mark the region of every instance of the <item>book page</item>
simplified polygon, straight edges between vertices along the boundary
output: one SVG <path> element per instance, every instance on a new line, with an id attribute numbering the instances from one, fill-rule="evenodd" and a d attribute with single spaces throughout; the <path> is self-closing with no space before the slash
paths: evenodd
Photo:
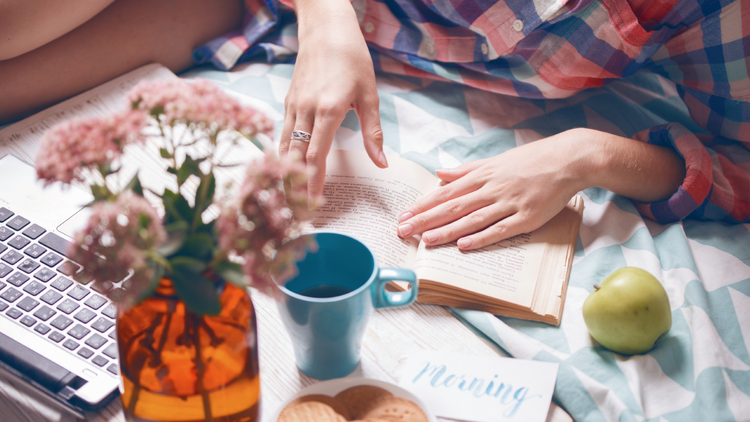
<path id="1" fill-rule="evenodd" d="M 537 278 L 546 246 L 547 232 L 544 228 L 530 233 L 521 234 L 486 247 L 470 251 L 460 251 L 455 242 L 435 247 L 427 247 L 420 243 L 413 267 L 418 278 L 437 282 L 489 297 L 496 298 L 525 307 L 530 307 L 533 301 Z"/>
<path id="2" fill-rule="evenodd" d="M 34 163 L 44 132 L 64 121 L 77 118 L 90 118 L 101 117 L 116 113 L 128 107 L 127 93 L 140 82 L 144 80 L 163 80 L 178 79 L 177 75 L 161 64 L 153 63 L 138 68 L 71 98 L 0 130 L 0 156 L 10 153 L 30 163 Z M 118 172 L 107 180 L 111 189 L 120 190 L 137 173 L 144 187 L 160 193 L 166 188 L 176 190 L 177 186 L 174 176 L 166 171 L 168 163 L 160 157 L 160 147 L 163 146 L 158 137 L 150 138 L 142 145 L 129 145 L 126 149 Z M 227 186 L 236 187 L 244 178 L 244 165 L 263 156 L 262 151 L 250 141 L 237 143 L 231 146 L 231 154 L 221 151 L 226 156 L 232 157 L 225 164 L 243 164 L 238 166 L 215 169 L 217 192 L 216 197 L 221 199 Z M 194 178 L 189 178 L 181 188 L 188 198 L 192 198 L 199 182 Z M 204 220 L 209 221 L 217 216 L 216 206 L 212 206 L 204 213 Z M 161 209 L 161 201 L 146 192 L 146 196 L 157 209 Z M 77 184 L 80 189 L 88 190 L 87 184 Z M 200 156 L 206 153 L 191 148 Z M 88 214 L 82 213 L 79 217 L 86 219 Z M 82 225 L 76 222 L 75 227 Z"/>
<path id="3" fill-rule="evenodd" d="M 386 169 L 377 168 L 371 161 L 365 151 L 341 150 L 332 150 L 328 157 L 324 192 L 325 204 L 317 210 L 313 224 L 316 230 L 330 230 L 345 233 L 360 239 L 376 252 L 380 267 L 399 267 L 410 268 L 419 242 L 416 238 L 402 239 L 397 235 L 398 215 L 423 196 L 434 189 L 437 184 L 437 178 L 424 168 L 415 163 L 396 156 L 388 156 L 390 166 Z"/>

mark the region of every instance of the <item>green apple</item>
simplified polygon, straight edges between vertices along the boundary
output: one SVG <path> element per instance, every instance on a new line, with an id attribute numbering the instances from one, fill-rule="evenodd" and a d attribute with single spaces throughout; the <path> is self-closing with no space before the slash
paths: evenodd
<path id="1" fill-rule="evenodd" d="M 672 319 L 669 299 L 663 286 L 653 275 L 642 269 L 634 267 L 623 267 L 613 272 L 598 285 L 594 285 L 595 289 L 585 300 L 582 310 L 585 323 L 592 337 L 603 346 L 618 353 L 629 355 L 648 352 L 665 336 L 671 327 Z"/>

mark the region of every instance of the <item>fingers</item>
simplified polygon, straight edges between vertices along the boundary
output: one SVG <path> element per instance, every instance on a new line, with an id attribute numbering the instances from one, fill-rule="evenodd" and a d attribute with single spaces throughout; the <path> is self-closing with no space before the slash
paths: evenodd
<path id="1" fill-rule="evenodd" d="M 304 107 L 296 107 L 295 102 L 288 99 L 287 110 L 279 146 L 280 154 L 294 154 L 301 158 L 306 164 L 308 169 L 308 179 L 307 190 L 312 204 L 314 198 L 322 195 L 325 177 L 326 159 L 332 143 L 335 132 L 345 117 L 346 110 L 333 107 L 327 108 L 320 104 Z M 299 130 L 310 135 L 310 139 L 306 141 L 296 136 Z"/>
<path id="2" fill-rule="evenodd" d="M 472 192 L 479 188 L 480 185 L 470 185 L 470 180 L 463 183 L 458 180 L 475 170 L 479 169 L 487 163 L 490 159 L 482 159 L 465 163 L 453 169 L 445 169 L 437 170 L 438 177 L 443 181 L 450 183 L 439 188 L 415 203 L 399 216 L 399 222 L 403 222 L 417 215 L 440 205 L 448 201 L 462 196 Z"/>
<path id="3" fill-rule="evenodd" d="M 367 101 L 365 105 L 357 108 L 356 111 L 358 116 L 363 137 L 364 147 L 372 161 L 380 168 L 388 168 L 388 163 L 386 157 L 383 151 L 383 134 L 379 114 L 379 101 L 377 95 L 373 95 L 374 100 Z"/>
<path id="4" fill-rule="evenodd" d="M 491 225 L 483 230 L 459 238 L 457 242 L 458 248 L 462 250 L 471 250 L 478 249 L 493 244 L 520 234 L 533 231 L 536 227 L 526 218 L 520 213 L 516 213 Z"/>
<path id="5" fill-rule="evenodd" d="M 491 159 L 482 159 L 468 162 L 462 164 L 457 167 L 450 169 L 440 169 L 436 171 L 438 178 L 445 182 L 452 182 L 458 179 L 479 168 L 489 161 Z"/>
<path id="6" fill-rule="evenodd" d="M 476 199 L 478 195 L 473 195 L 474 201 L 467 201 L 468 197 L 450 201 L 441 206 L 415 216 L 399 225 L 398 231 L 401 237 L 407 237 L 421 233 L 423 242 L 428 246 L 436 246 L 469 237 L 466 241 L 458 246 L 462 249 L 474 249 L 505 239 L 497 236 L 503 234 L 496 230 L 505 226 L 502 221 L 517 213 L 511 207 L 488 201 Z"/>
<path id="7" fill-rule="evenodd" d="M 311 134 L 315 128 L 312 119 L 306 117 L 306 115 L 297 115 L 301 117 L 294 120 L 293 123 L 290 119 L 289 127 L 293 128 L 291 129 L 287 129 L 287 123 L 285 120 L 284 133 L 281 143 L 285 141 L 285 145 L 280 146 L 281 151 L 285 151 L 286 154 L 294 155 L 301 158 L 304 162 L 308 151 L 312 138 L 308 140 L 300 139 L 300 137 L 295 135 L 296 132 L 301 132 L 307 134 Z M 289 134 L 285 134 L 288 130 Z M 307 162 L 308 166 L 311 163 Z"/>
<path id="8" fill-rule="evenodd" d="M 307 163 L 309 167 L 308 193 L 311 198 L 321 196 L 323 192 L 325 178 L 326 160 L 332 144 L 334 135 L 336 131 L 341 124 L 345 116 L 346 110 L 341 110 L 329 112 L 321 112 L 316 114 L 314 125 L 314 131 L 306 152 L 305 157 Z"/>
<path id="9" fill-rule="evenodd" d="M 491 208 L 497 209 L 497 213 L 502 211 L 490 201 L 482 198 L 478 195 L 468 195 L 456 199 L 452 199 L 436 207 L 420 213 L 402 222 L 398 227 L 399 236 L 404 238 L 419 234 L 423 234 L 424 243 L 433 244 L 444 243 L 454 240 L 459 236 L 466 233 L 465 228 L 467 221 L 459 225 L 447 225 L 452 222 L 459 221 L 474 212 L 474 222 L 468 226 L 475 231 L 486 227 L 489 222 L 483 224 L 476 217 L 483 215 L 476 210 Z M 426 231 L 446 224 L 450 229 L 434 233 L 438 238 L 425 239 Z"/>
<path id="10" fill-rule="evenodd" d="M 291 141 L 291 134 L 293 130 L 296 117 L 296 113 L 288 108 L 286 109 L 281 136 L 279 143 L 279 154 L 284 155 L 288 154 Z"/>
<path id="11" fill-rule="evenodd" d="M 478 188 L 471 185 L 467 182 L 458 181 L 454 183 L 439 187 L 429 194 L 415 203 L 411 206 L 399 216 L 399 223 L 403 223 L 415 216 L 418 216 L 453 199 L 458 198 L 473 192 Z M 454 202 L 447 210 L 448 214 L 454 219 L 464 215 L 459 215 Z M 467 213 L 473 211 L 473 209 L 469 209 L 471 202 L 461 208 Z M 434 212 L 429 215 L 440 215 L 440 212 Z M 425 225 L 422 229 L 428 229 Z"/>
<path id="12" fill-rule="evenodd" d="M 430 221 L 430 226 L 435 228 L 427 230 L 422 233 L 422 241 L 428 246 L 436 246 L 456 241 L 459 249 L 464 250 L 478 249 L 490 245 L 519 234 L 529 232 L 536 228 L 529 219 L 520 212 L 513 212 L 508 208 L 495 204 L 476 209 L 460 218 L 453 220 L 446 225 L 434 224 L 440 220 Z M 408 224 L 420 225 L 420 220 L 428 221 L 418 216 L 406 222 L 400 228 Z"/>

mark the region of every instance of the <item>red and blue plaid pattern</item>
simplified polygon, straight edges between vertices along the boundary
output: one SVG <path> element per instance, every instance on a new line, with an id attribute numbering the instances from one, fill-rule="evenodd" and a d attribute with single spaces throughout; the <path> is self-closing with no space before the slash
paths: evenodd
<path id="1" fill-rule="evenodd" d="M 634 137 L 639 140 L 675 148 L 686 161 L 687 177 L 676 194 L 662 202 L 638 205 L 642 213 L 662 223 L 691 218 L 750 223 L 750 17 L 750 0 L 534 0 L 355 0 L 351 1 L 378 71 L 454 82 L 501 94 L 540 99 L 565 98 L 587 88 L 598 87 L 641 71 L 652 71 L 675 82 L 692 118 L 706 133 L 692 133 L 678 123 L 653 128 Z M 223 70 L 264 51 L 269 62 L 293 61 L 297 46 L 294 16 L 276 0 L 245 0 L 247 15 L 243 30 L 215 40 L 194 52 L 197 63 L 211 62 Z M 281 0 L 288 7 L 291 0 Z"/>

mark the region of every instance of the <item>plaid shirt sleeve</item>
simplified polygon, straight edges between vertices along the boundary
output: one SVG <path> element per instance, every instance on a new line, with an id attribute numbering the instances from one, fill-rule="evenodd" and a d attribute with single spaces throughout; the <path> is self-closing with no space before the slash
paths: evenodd
<path id="1" fill-rule="evenodd" d="M 687 169 L 685 180 L 677 192 L 665 201 L 636 205 L 643 214 L 663 223 L 688 218 L 728 221 L 733 223 L 750 221 L 750 80 L 748 76 L 750 69 L 750 6 L 747 1 L 735 1 L 724 5 L 719 2 L 707 2 L 701 9 L 700 17 L 664 42 L 648 60 L 645 67 L 675 82 L 692 118 L 707 133 L 692 133 L 679 124 L 659 126 L 637 134 L 635 138 L 646 142 L 675 148 L 685 160 Z"/>
<path id="2" fill-rule="evenodd" d="M 219 37 L 198 48 L 193 51 L 193 60 L 198 64 L 210 63 L 221 70 L 229 70 L 238 64 L 265 53 L 265 59 L 269 62 L 275 63 L 293 61 L 298 45 L 296 35 L 296 30 L 289 30 L 295 23 L 294 13 L 279 4 L 278 0 L 244 0 L 245 10 L 242 28 Z M 291 4 L 290 0 L 284 1 Z"/>
<path id="3" fill-rule="evenodd" d="M 352 0 L 353 5 L 377 70 L 386 72 L 459 83 L 500 94 L 542 99 L 565 98 L 587 88 L 598 87 L 643 70 L 655 72 L 674 82 L 693 119 L 706 133 L 692 133 L 678 123 L 655 127 L 634 135 L 634 139 L 674 148 L 685 160 L 687 169 L 684 183 L 672 197 L 656 203 L 637 203 L 641 213 L 662 223 L 687 218 L 750 222 L 750 30 L 750 1 L 679 0 L 660 21 L 645 29 L 626 0 L 507 0 L 503 1 L 407 0 Z M 245 0 L 247 14 L 243 30 L 211 42 L 193 53 L 198 63 L 211 62 L 223 70 L 264 50 L 269 62 L 292 61 L 297 50 L 296 28 L 290 0 L 262 0 Z"/>

